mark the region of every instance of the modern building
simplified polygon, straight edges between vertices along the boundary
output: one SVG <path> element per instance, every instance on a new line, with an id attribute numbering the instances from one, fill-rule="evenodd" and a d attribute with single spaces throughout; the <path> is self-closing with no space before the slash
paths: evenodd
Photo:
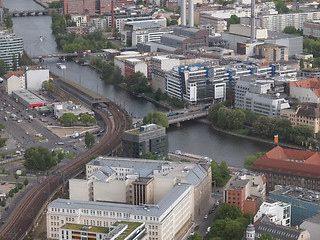
<path id="1" fill-rule="evenodd" d="M 318 79 L 316 78 L 309 78 L 311 79 L 297 80 L 299 81 L 290 82 L 290 97 L 293 98 L 297 99 L 299 103 L 320 103 L 320 83 Z"/>
<path id="2" fill-rule="evenodd" d="M 61 117 L 64 113 L 72 113 L 77 116 L 79 117 L 84 114 L 87 114 L 91 116 L 94 116 L 94 112 L 88 108 L 82 105 L 78 105 L 72 102 L 73 101 L 69 101 L 67 102 L 55 102 L 53 103 L 54 109 L 54 114 L 57 118 Z"/>
<path id="3" fill-rule="evenodd" d="M 128 130 L 124 132 L 122 143 L 123 155 L 128 157 L 139 158 L 145 154 L 150 153 L 158 157 L 163 157 L 167 156 L 168 152 L 168 142 L 165 127 L 162 127 L 155 124 L 147 124 L 149 125 L 144 125 L 139 128 Z"/>
<path id="4" fill-rule="evenodd" d="M 19 65 L 19 57 L 23 55 L 23 40 L 21 37 L 17 37 L 13 34 L 11 34 L 6 30 L 0 30 L 0 59 L 4 60 L 5 62 L 10 68 L 12 70 L 14 60 L 16 62 L 16 66 L 18 69 Z"/>
<path id="5" fill-rule="evenodd" d="M 173 69 L 166 73 L 166 92 L 168 96 L 188 101 L 191 104 L 195 104 L 199 102 L 207 101 L 216 103 L 225 101 L 226 97 L 226 83 L 221 79 L 214 79 L 209 77 L 209 69 L 207 66 L 203 66 L 199 64 L 194 65 L 175 67 Z"/>
<path id="6" fill-rule="evenodd" d="M 317 78 L 319 81 L 320 77 L 320 69 L 318 68 L 303 68 L 305 69 L 300 69 L 301 76 L 304 78 Z M 313 58 L 312 54 L 311 56 L 311 60 Z"/>
<path id="7" fill-rule="evenodd" d="M 106 30 L 107 26 L 107 21 L 106 19 L 98 18 L 95 18 L 91 19 L 91 22 L 94 27 L 99 30 L 104 30 L 102 31 Z"/>
<path id="8" fill-rule="evenodd" d="M 228 204 L 232 205 L 234 204 L 239 207 L 243 214 L 247 213 L 256 214 L 261 204 L 265 201 L 266 195 L 266 179 L 263 174 L 245 173 L 238 176 L 238 178 L 231 182 L 229 187 L 225 191 L 225 200 Z"/>
<path id="9" fill-rule="evenodd" d="M 278 202 L 265 202 L 261 205 L 259 210 L 254 217 L 254 222 L 258 221 L 264 214 L 268 219 L 269 217 L 269 221 L 277 225 L 285 226 L 290 227 L 291 225 L 291 205 L 289 204 L 277 201 Z"/>
<path id="10" fill-rule="evenodd" d="M 124 71 L 124 76 L 128 76 L 138 72 L 142 73 L 145 77 L 149 77 L 149 63 L 148 61 L 144 61 L 144 59 L 133 58 L 129 58 L 125 60 L 124 65 L 125 66 Z"/>
<path id="11" fill-rule="evenodd" d="M 276 92 L 272 93 L 272 89 L 274 89 L 275 81 L 270 79 L 269 80 L 265 78 L 259 79 L 253 76 L 254 77 L 242 77 L 236 81 L 235 90 L 235 107 L 241 109 L 250 110 L 256 113 L 272 117 L 281 117 L 281 109 L 289 109 L 290 107 L 288 102 L 284 97 L 280 97 L 280 93 Z"/>
<path id="12" fill-rule="evenodd" d="M 200 25 L 211 25 L 213 28 L 215 33 L 221 33 L 227 30 L 227 23 L 226 19 L 222 18 L 214 17 L 216 16 L 209 14 L 204 13 L 200 14 Z"/>
<path id="13" fill-rule="evenodd" d="M 317 240 L 320 235 L 320 214 L 319 214 L 317 215 L 316 215 L 307 219 L 305 219 L 299 227 L 302 229 L 306 229 L 310 234 L 311 238 L 311 240 Z"/>
<path id="14" fill-rule="evenodd" d="M 297 107 L 298 108 L 292 109 L 285 109 L 281 110 L 281 118 L 290 120 L 293 127 L 299 125 L 305 125 L 309 126 L 313 128 L 314 134 L 318 133 L 320 130 L 320 104 L 312 103 L 308 103 L 306 104 L 302 104 Z"/>
<path id="15" fill-rule="evenodd" d="M 11 95 L 13 91 L 15 91 L 25 89 L 25 76 L 24 71 L 18 71 L 14 72 L 8 72 L 3 78 L 3 86 L 5 90 L 8 95 Z"/>
<path id="16" fill-rule="evenodd" d="M 114 240 L 137 240 L 146 239 L 146 229 L 144 223 L 132 222 L 117 222 L 109 227 L 97 226 L 92 226 L 77 224 L 72 224 L 68 223 L 61 227 L 59 232 L 60 240 L 86 239 L 95 240 L 107 239 Z"/>
<path id="17" fill-rule="evenodd" d="M 261 157 L 257 159 L 253 165 L 253 169 L 258 172 L 264 173 L 267 178 L 267 192 L 274 190 L 276 185 L 284 185 L 282 186 L 292 185 L 298 187 L 304 188 L 315 191 L 320 191 L 320 157 L 319 153 L 310 151 L 290 149 L 284 148 L 277 146 L 271 150 Z"/>
<path id="18" fill-rule="evenodd" d="M 75 23 L 76 25 L 76 27 L 85 26 L 87 26 L 88 22 L 88 18 L 87 15 L 83 15 L 73 14 L 71 16 L 71 21 Z"/>
<path id="19" fill-rule="evenodd" d="M 295 226 L 299 226 L 305 220 L 309 218 L 317 215 L 320 213 L 320 209 L 319 192 L 307 190 L 306 188 L 297 187 L 293 186 L 285 186 L 277 185 L 273 191 L 269 192 L 269 199 L 276 201 L 280 201 L 291 205 L 291 224 Z"/>
<path id="20" fill-rule="evenodd" d="M 37 95 L 30 91 L 25 89 L 21 90 L 13 91 L 11 96 L 27 108 L 31 108 L 32 109 L 38 107 L 44 106 L 46 102 L 46 100 Z"/>

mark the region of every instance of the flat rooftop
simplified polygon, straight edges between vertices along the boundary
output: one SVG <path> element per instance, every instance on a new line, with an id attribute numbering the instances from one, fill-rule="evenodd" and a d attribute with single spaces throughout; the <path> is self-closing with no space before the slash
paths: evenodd
<path id="1" fill-rule="evenodd" d="M 45 100 L 44 100 L 32 92 L 26 89 L 21 90 L 13 91 L 13 93 L 17 95 L 22 99 L 30 104 L 34 104 L 45 103 Z"/>
<path id="2" fill-rule="evenodd" d="M 105 234 L 109 233 L 109 228 L 107 227 L 87 226 L 89 225 L 73 224 L 68 223 L 61 227 L 62 229 L 66 229 L 82 231 L 98 233 L 105 233 Z"/>

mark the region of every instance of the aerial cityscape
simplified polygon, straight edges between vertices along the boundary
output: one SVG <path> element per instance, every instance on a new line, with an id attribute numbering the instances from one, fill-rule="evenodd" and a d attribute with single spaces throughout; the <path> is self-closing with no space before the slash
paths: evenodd
<path id="1" fill-rule="evenodd" d="M 56 0 L 0 0 L 0 240 L 36 239 L 127 240 L 318 240 L 320 234 L 320 2 L 308 0 L 290 2 L 285 0 Z"/>

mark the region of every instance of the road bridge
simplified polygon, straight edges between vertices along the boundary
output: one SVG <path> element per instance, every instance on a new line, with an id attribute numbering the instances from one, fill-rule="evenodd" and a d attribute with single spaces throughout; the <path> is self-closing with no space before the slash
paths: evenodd
<path id="1" fill-rule="evenodd" d="M 29 10 L 23 11 L 17 10 L 9 12 L 9 14 L 13 17 L 17 17 L 34 16 L 38 16 L 49 15 L 52 13 L 48 10 L 44 9 L 45 10 Z"/>
<path id="2" fill-rule="evenodd" d="M 206 110 L 197 110 L 199 111 L 187 112 L 185 113 L 172 116 L 170 116 L 168 117 L 169 123 L 169 125 L 176 124 L 178 125 L 176 126 L 180 126 L 181 122 L 183 122 L 196 119 L 202 118 L 208 116 L 208 111 Z"/>
<path id="3" fill-rule="evenodd" d="M 70 53 L 50 54 L 35 56 L 31 58 L 33 59 L 37 59 L 41 62 L 44 60 L 42 59 L 49 58 L 58 58 L 64 60 L 67 58 L 69 58 L 78 57 L 79 53 L 75 52 L 76 53 Z"/>

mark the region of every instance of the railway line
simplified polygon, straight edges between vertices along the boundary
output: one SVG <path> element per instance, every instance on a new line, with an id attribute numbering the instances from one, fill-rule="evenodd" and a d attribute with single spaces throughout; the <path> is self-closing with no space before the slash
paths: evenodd
<path id="1" fill-rule="evenodd" d="M 15 239 L 23 239 L 34 226 L 39 215 L 52 196 L 64 182 L 80 173 L 92 156 L 110 154 L 112 150 L 118 147 L 122 139 L 123 132 L 131 127 L 131 122 L 128 116 L 124 110 L 119 108 L 116 104 L 109 102 L 109 110 L 112 114 L 112 118 L 109 118 L 107 112 L 99 109 L 94 109 L 97 114 L 101 116 L 106 128 L 106 132 L 100 143 L 95 145 L 94 147 L 87 151 L 70 163 L 60 168 L 53 174 L 49 175 L 45 181 L 31 189 L 22 199 L 16 207 L 7 222 L 0 229 L 0 240 Z"/>

